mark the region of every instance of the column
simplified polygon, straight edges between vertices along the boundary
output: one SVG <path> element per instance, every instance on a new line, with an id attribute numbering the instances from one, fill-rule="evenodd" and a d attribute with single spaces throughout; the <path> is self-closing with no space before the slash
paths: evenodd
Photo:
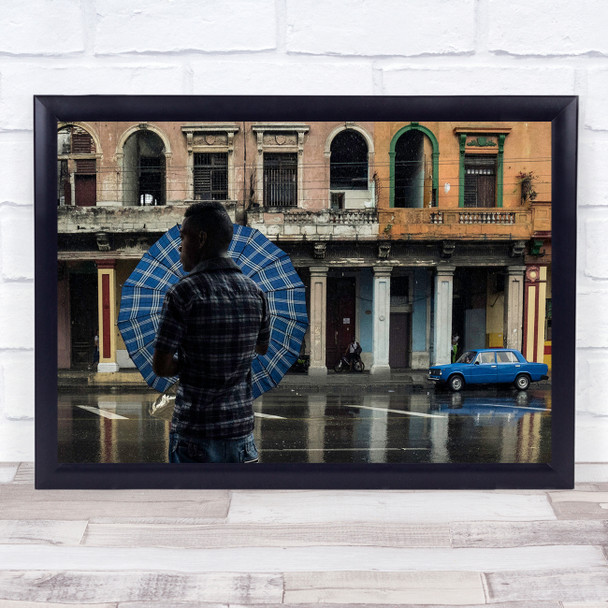
<path id="1" fill-rule="evenodd" d="M 524 278 L 525 266 L 509 266 L 507 269 L 507 279 L 505 282 L 505 304 L 504 327 L 504 344 L 506 348 L 510 348 L 521 350 L 522 346 L 523 311 L 524 297 Z"/>
<path id="2" fill-rule="evenodd" d="M 99 347 L 99 362 L 97 371 L 102 373 L 107 372 L 115 372 L 119 370 L 116 357 L 116 281 L 115 260 L 97 260 L 98 276 L 98 325 Z"/>
<path id="3" fill-rule="evenodd" d="M 370 370 L 370 374 L 390 374 L 389 357 L 390 322 L 390 278 L 392 266 L 373 266 L 374 277 L 373 294 L 373 364 Z"/>
<path id="4" fill-rule="evenodd" d="M 327 287 L 327 278 L 328 266 L 310 267 L 310 339 L 311 343 L 310 360 L 308 375 L 314 376 L 327 375 L 326 358 L 326 309 Z"/>
<path id="5" fill-rule="evenodd" d="M 529 265 L 526 270 L 525 279 L 525 293 L 523 339 L 523 348 L 522 353 L 528 361 L 544 362 L 544 342 L 546 307 L 546 294 L 547 266 Z"/>
<path id="6" fill-rule="evenodd" d="M 451 364 L 452 313 L 453 301 L 453 279 L 455 270 L 454 266 L 447 265 L 437 266 L 435 280 L 434 316 L 433 339 L 433 364 Z"/>

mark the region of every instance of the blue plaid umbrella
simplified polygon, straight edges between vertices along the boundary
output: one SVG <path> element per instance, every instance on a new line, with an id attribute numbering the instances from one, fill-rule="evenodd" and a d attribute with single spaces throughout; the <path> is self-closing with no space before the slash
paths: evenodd
<path id="1" fill-rule="evenodd" d="M 266 294 L 269 309 L 271 330 L 269 349 L 265 356 L 257 355 L 252 362 L 252 385 L 254 398 L 276 386 L 298 357 L 302 341 L 308 325 L 304 287 L 287 254 L 275 245 L 257 230 L 234 224 L 234 233 L 229 249 L 229 254 L 246 276 L 250 277 Z M 161 392 L 165 391 L 177 381 L 177 377 L 165 378 L 156 376 L 152 369 L 152 359 L 155 339 L 165 294 L 171 285 L 175 284 L 184 275 L 179 256 L 180 237 L 179 227 L 175 226 L 162 236 L 144 255 L 123 286 L 118 325 L 130 356 L 149 386 Z"/>

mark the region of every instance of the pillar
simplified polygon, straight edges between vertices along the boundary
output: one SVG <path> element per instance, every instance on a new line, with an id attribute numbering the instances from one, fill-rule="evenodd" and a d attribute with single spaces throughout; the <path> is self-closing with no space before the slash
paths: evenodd
<path id="1" fill-rule="evenodd" d="M 505 283 L 505 305 L 504 328 L 504 344 L 506 348 L 522 350 L 522 338 L 524 293 L 524 278 L 525 266 L 509 266 L 507 269 L 507 279 Z"/>
<path id="2" fill-rule="evenodd" d="M 523 338 L 523 348 L 522 353 L 528 361 L 544 362 L 544 342 L 546 307 L 546 292 L 547 266 L 529 265 L 526 269 L 525 278 L 525 292 Z"/>
<path id="3" fill-rule="evenodd" d="M 327 280 L 328 266 L 310 267 L 310 339 L 311 343 L 310 360 L 308 375 L 327 375 L 326 358 L 326 314 Z"/>
<path id="4" fill-rule="evenodd" d="M 433 339 L 433 364 L 447 364 L 451 363 L 452 316 L 453 298 L 453 282 L 455 267 L 448 265 L 437 266 L 435 280 L 434 316 Z"/>
<path id="5" fill-rule="evenodd" d="M 370 374 L 390 374 L 389 357 L 390 323 L 390 278 L 392 266 L 373 266 L 374 275 L 373 294 L 373 364 L 370 370 Z"/>
<path id="6" fill-rule="evenodd" d="M 99 357 L 98 372 L 115 372 L 119 370 L 116 357 L 116 320 L 117 316 L 116 305 L 116 281 L 115 260 L 97 260 L 98 282 L 98 321 Z"/>

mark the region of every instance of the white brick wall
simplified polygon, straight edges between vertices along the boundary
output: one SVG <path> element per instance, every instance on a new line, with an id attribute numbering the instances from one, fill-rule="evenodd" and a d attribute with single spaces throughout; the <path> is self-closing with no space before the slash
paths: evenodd
<path id="1" fill-rule="evenodd" d="M 26 2 L 3 2 L 0 14 L 0 461 L 33 459 L 33 279 L 32 94 L 170 93 L 427 94 L 576 94 L 581 95 L 579 165 L 578 326 L 577 354 L 577 461 L 608 461 L 608 407 L 604 387 L 608 372 L 608 255 L 606 247 L 608 220 L 608 39 L 605 32 L 608 4 L 603 0 L 424 0 L 334 0 L 325 3 L 312 0 L 94 0 L 30 0 Z"/>

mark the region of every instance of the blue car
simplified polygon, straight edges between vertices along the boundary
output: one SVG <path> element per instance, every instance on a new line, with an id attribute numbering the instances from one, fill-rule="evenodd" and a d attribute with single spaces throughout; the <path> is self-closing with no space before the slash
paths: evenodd
<path id="1" fill-rule="evenodd" d="M 501 349 L 481 349 L 464 352 L 454 364 L 432 366 L 429 370 L 428 379 L 435 382 L 447 385 L 452 391 L 458 392 L 467 384 L 513 384 L 518 390 L 527 390 L 531 382 L 548 379 L 548 367 L 545 363 L 528 362 L 519 351 L 512 349 Z"/>

